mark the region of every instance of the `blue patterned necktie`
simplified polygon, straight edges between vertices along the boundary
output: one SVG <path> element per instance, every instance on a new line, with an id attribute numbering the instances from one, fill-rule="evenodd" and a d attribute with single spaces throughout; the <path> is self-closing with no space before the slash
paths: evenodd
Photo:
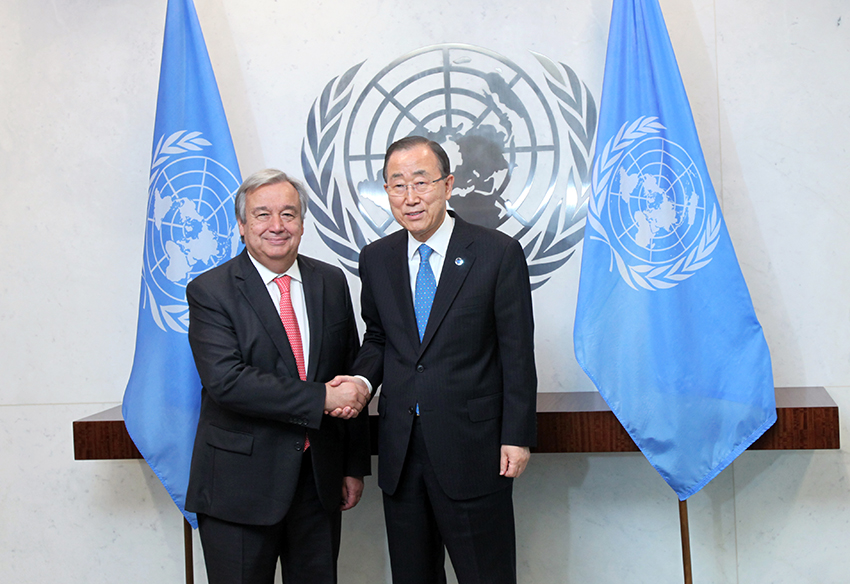
<path id="1" fill-rule="evenodd" d="M 422 341 L 428 320 L 437 285 L 435 277 L 430 265 L 429 258 L 433 250 L 425 244 L 421 244 L 418 249 L 420 260 L 419 268 L 416 279 L 414 307 L 420 341 Z"/>

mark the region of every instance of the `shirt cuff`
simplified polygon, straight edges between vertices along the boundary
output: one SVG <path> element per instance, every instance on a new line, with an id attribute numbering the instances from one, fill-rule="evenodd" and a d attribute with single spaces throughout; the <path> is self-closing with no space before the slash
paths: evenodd
<path id="1" fill-rule="evenodd" d="M 372 385 L 369 380 L 365 377 L 361 375 L 355 375 L 356 378 L 363 380 L 365 384 L 366 384 L 369 391 L 370 395 L 373 393 L 373 389 Z"/>

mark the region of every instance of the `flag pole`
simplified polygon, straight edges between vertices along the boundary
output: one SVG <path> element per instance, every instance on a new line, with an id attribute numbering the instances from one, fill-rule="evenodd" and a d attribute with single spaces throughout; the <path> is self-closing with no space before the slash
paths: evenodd
<path id="1" fill-rule="evenodd" d="M 684 579 L 684 584 L 693 584 L 692 576 L 688 518 L 687 500 L 679 501 L 679 512 L 683 559 Z"/>
<path id="2" fill-rule="evenodd" d="M 184 517 L 184 550 L 185 566 L 186 584 L 194 584 L 193 565 L 193 553 L 192 526 Z"/>

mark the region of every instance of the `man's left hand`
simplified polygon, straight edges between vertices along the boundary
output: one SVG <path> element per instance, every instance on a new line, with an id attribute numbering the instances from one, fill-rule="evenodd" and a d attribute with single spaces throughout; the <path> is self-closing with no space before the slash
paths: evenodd
<path id="1" fill-rule="evenodd" d="M 341 509 L 343 511 L 353 508 L 360 500 L 364 487 L 364 481 L 362 477 L 344 477 L 342 486 Z"/>
<path id="2" fill-rule="evenodd" d="M 525 447 L 506 445 L 501 445 L 500 475 L 512 478 L 519 477 L 525 469 L 530 458 L 530 451 L 529 447 Z"/>

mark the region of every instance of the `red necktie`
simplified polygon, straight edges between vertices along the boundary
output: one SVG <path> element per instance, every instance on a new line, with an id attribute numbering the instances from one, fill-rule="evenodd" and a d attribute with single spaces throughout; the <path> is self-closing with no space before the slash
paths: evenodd
<path id="1" fill-rule="evenodd" d="M 302 381 L 306 379 L 305 362 L 301 337 L 297 319 L 292 304 L 290 290 L 291 278 L 288 274 L 274 279 L 281 293 L 280 302 L 280 317 L 287 335 L 291 349 L 295 358 L 299 376 Z M 309 438 L 305 436 L 305 452 L 309 447 Z"/>

